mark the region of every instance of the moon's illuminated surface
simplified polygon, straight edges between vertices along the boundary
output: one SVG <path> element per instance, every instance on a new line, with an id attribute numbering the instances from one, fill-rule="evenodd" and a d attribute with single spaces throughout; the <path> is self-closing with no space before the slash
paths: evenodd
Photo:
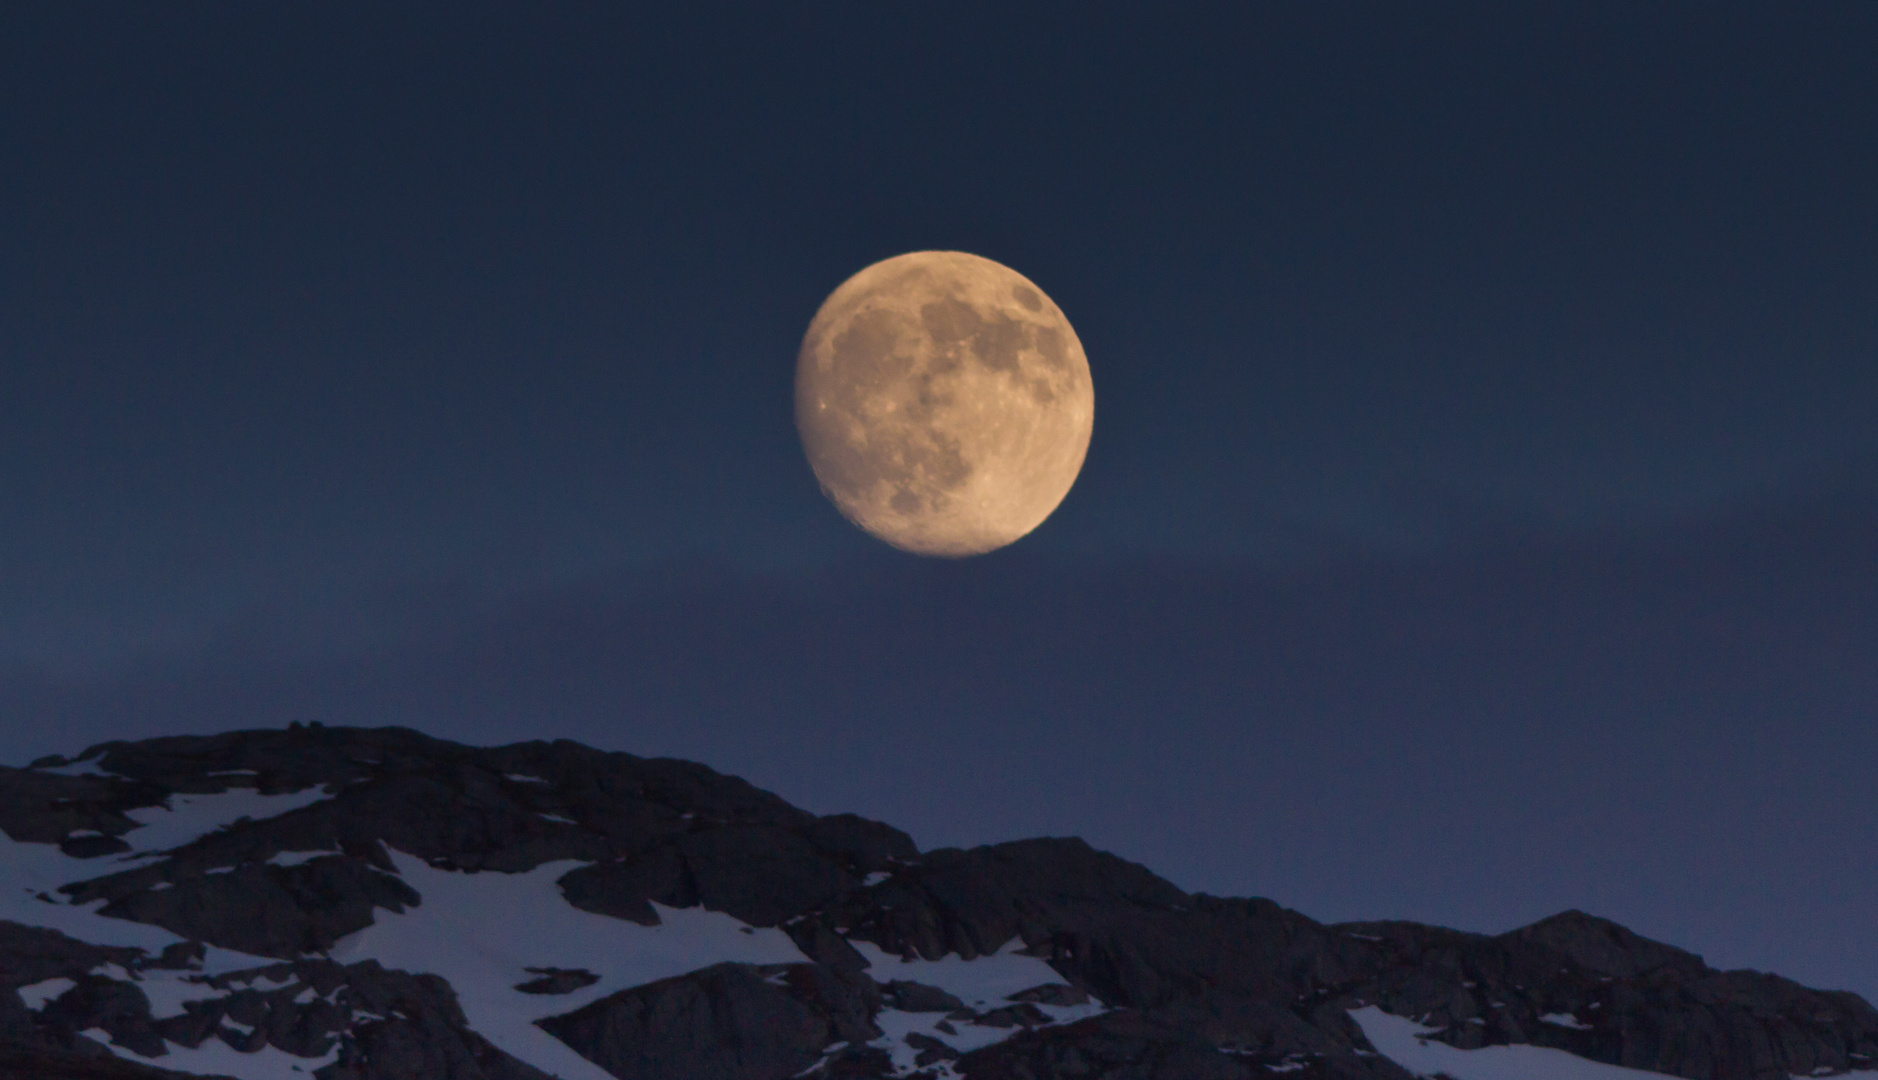
<path id="1" fill-rule="evenodd" d="M 847 519 L 893 546 L 922 555 L 961 557 L 995 550 L 1029 533 L 1057 507 L 1081 470 L 1093 426 L 1093 388 L 1084 348 L 1058 306 L 1028 279 L 997 262 L 966 253 L 929 251 L 900 255 L 865 268 L 837 288 L 818 310 L 801 345 L 796 376 L 796 419 L 808 459 L 823 489 Z"/>

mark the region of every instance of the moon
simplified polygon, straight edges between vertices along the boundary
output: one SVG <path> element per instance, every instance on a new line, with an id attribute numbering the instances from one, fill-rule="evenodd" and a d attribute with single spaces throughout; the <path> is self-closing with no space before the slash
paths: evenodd
<path id="1" fill-rule="evenodd" d="M 920 555 L 962 558 L 1002 548 L 1032 531 L 1060 505 L 1081 470 L 1093 428 L 1093 387 L 1084 348 L 1059 306 L 1023 275 L 990 259 L 956 251 L 920 251 L 877 262 L 844 281 L 821 305 L 802 340 L 796 374 L 796 422 L 808 460 L 825 494 L 848 520 L 891 546 Z"/>

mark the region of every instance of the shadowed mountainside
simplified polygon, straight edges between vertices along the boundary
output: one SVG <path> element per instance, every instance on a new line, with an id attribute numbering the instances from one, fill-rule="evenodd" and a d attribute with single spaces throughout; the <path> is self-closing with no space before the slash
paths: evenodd
<path id="1" fill-rule="evenodd" d="M 850 815 L 818 817 L 700 764 L 601 752 L 568 741 L 473 749 L 404 730 L 307 727 L 118 743 L 0 773 L 0 825 L 19 851 L 58 849 L 63 882 L 10 910 L 173 934 L 165 948 L 89 944 L 56 929 L 0 920 L 0 1076 L 166 1076 L 112 1056 L 102 1041 L 154 1062 L 220 1041 L 239 1053 L 285 1052 L 323 1080 L 534 1080 L 550 1073 L 517 1056 L 514 1036 L 478 1030 L 457 986 L 433 972 L 396 970 L 347 950 L 369 927 L 426 913 L 429 870 L 473 886 L 549 872 L 566 916 L 672 940 L 682 911 L 714 913 L 791 952 L 753 963 L 696 951 L 670 976 L 615 987 L 586 970 L 517 966 L 515 991 L 536 1026 L 612 1077 L 747 1080 L 925 1075 L 985 1080 L 1056 1077 L 1252 1078 L 1275 1068 L 1307 1077 L 1395 1080 L 1411 1075 L 1372 1047 L 1351 1011 L 1369 1005 L 1419 1021 L 1450 1046 L 1549 1045 L 1586 1059 L 1701 1080 L 1763 1080 L 1868 1068 L 1878 1056 L 1878 1013 L 1854 994 L 1817 992 L 1772 975 L 1711 970 L 1700 958 L 1577 911 L 1494 937 L 1400 922 L 1325 925 L 1266 900 L 1189 895 L 1146 869 L 1067 838 L 920 852 L 900 830 Z M 213 799 L 280 800 L 285 812 L 239 817 L 157 850 L 136 846 L 153 822 Z M 895 956 L 912 972 L 992 971 L 1027 963 L 1046 977 L 983 1002 L 891 970 Z M 180 1013 L 153 1007 L 159 986 L 180 987 Z M 22 987 L 46 999 L 29 1008 Z"/>

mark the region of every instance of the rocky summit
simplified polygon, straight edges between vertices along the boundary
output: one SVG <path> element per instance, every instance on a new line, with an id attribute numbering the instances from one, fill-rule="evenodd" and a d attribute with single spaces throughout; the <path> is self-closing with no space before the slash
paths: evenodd
<path id="1" fill-rule="evenodd" d="M 311 727 L 107 744 L 0 774 L 0 1078 L 38 1080 L 220 1076 L 251 1080 L 824 1080 L 901 1077 L 983 1080 L 1171 1080 L 1485 1078 L 1768 1080 L 1878 1069 L 1878 1012 L 1854 994 L 1811 990 L 1771 974 L 1712 970 L 1699 957 L 1576 911 L 1493 937 L 1403 922 L 1325 925 L 1269 901 L 1188 894 L 1142 867 L 1065 838 L 921 852 L 904 832 L 854 815 L 816 816 L 705 766 L 543 741 L 474 749 L 403 730 Z"/>

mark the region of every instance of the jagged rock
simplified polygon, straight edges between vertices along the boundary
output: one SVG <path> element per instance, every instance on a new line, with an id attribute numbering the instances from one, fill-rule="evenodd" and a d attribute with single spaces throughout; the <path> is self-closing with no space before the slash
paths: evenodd
<path id="1" fill-rule="evenodd" d="M 888 983 L 883 990 L 884 997 L 894 1008 L 907 1012 L 956 1012 L 965 1008 L 964 1003 L 957 997 L 939 988 L 912 981 L 895 980 Z"/>
<path id="2" fill-rule="evenodd" d="M 226 873 L 185 875 L 177 871 L 172 887 L 122 891 L 112 878 L 64 887 L 78 904 L 102 897 L 110 900 L 100 914 L 160 926 L 181 936 L 256 955 L 285 958 L 326 951 L 341 937 L 372 925 L 374 907 L 400 912 L 422 902 L 417 893 L 399 879 L 339 855 L 290 867 L 248 863 Z M 148 869 L 117 877 L 148 875 Z"/>
<path id="3" fill-rule="evenodd" d="M 0 1080 L 230 1080 L 230 1078 L 178 1072 L 135 1063 L 114 1057 L 93 1043 L 89 1052 L 57 1050 L 0 1043 Z"/>
<path id="4" fill-rule="evenodd" d="M 1057 1006 L 1077 1006 L 1087 1004 L 1091 1000 L 1090 995 L 1084 991 L 1066 984 L 1046 984 L 1010 995 L 1010 1000 Z"/>
<path id="5" fill-rule="evenodd" d="M 600 977 L 592 972 L 575 969 L 545 968 L 529 967 L 525 971 L 540 977 L 516 985 L 514 989 L 519 992 L 540 995 L 561 995 L 574 992 L 597 983 Z"/>
<path id="6" fill-rule="evenodd" d="M 61 844 L 76 834 L 95 834 L 107 837 L 121 836 L 139 825 L 125 811 L 162 804 L 165 794 L 162 788 L 108 777 L 59 775 L 0 766 L 0 829 L 17 842 Z"/>
<path id="7" fill-rule="evenodd" d="M 915 1060 L 915 1065 L 922 1068 L 943 1061 L 955 1061 L 961 1056 L 959 1051 L 948 1044 L 934 1037 L 918 1032 L 910 1032 L 905 1037 L 905 1043 L 918 1051 Z"/>
<path id="8" fill-rule="evenodd" d="M 88 974 L 78 976 L 73 987 L 46 1005 L 41 1012 L 42 1023 L 75 1032 L 101 1028 L 110 1035 L 112 1042 L 147 1057 L 162 1055 L 168 1051 L 152 1026 L 148 999 L 135 984 Z"/>
<path id="9" fill-rule="evenodd" d="M 565 742 L 471 749 L 400 729 L 299 728 L 103 745 L 80 756 L 112 776 L 0 769 L 0 828 L 17 841 L 52 845 L 110 871 L 60 888 L 73 903 L 104 902 L 103 913 L 164 927 L 189 939 L 155 956 L 87 945 L 47 930 L 0 923 L 0 1080 L 20 1061 L 40 1062 L 32 1077 L 158 1077 L 80 1034 L 95 1029 L 140 1052 L 219 1039 L 242 1051 L 273 1047 L 308 1059 L 337 1051 L 320 1080 L 541 1080 L 468 1028 L 451 989 L 438 978 L 314 956 L 388 912 L 423 904 L 398 874 L 393 848 L 444 869 L 514 874 L 562 859 L 588 863 L 560 877 L 561 893 L 574 908 L 656 926 L 655 904 L 722 911 L 755 926 L 781 926 L 810 962 L 762 967 L 722 964 L 618 993 L 540 1025 L 621 1078 L 878 1080 L 894 1074 L 875 1019 L 883 1007 L 948 1015 L 906 1039 L 926 1068 L 980 1080 L 1208 1080 L 1290 1073 L 1302 1079 L 1402 1080 L 1407 1074 L 1370 1050 L 1348 1010 L 1371 1003 L 1438 1029 L 1430 1036 L 1462 1048 L 1522 1042 L 1698 1080 L 1761 1080 L 1878 1064 L 1878 1013 L 1856 995 L 1815 992 L 1774 976 L 1711 970 L 1696 956 L 1575 911 L 1496 937 L 1403 923 L 1321 924 L 1269 901 L 1190 896 L 1140 866 L 1065 839 L 920 853 L 903 832 L 850 815 L 816 818 L 745 782 L 690 763 L 602 752 Z M 1063 978 L 971 1010 L 949 991 L 900 980 L 881 987 L 853 940 L 904 957 L 976 960 L 1011 947 L 1044 960 Z M 137 840 L 132 812 L 177 796 L 240 790 L 318 795 L 299 810 L 233 825 L 129 865 L 107 858 Z M 181 1015 L 152 1021 L 136 973 L 199 971 L 205 942 L 282 960 L 257 972 L 185 976 L 206 989 Z M 520 988 L 569 994 L 596 978 L 570 969 L 541 969 Z M 32 1013 L 14 988 L 58 977 L 74 985 Z M 1004 1041 L 953 1057 L 947 1038 L 996 1033 Z M 1108 1011 L 1068 1024 L 1052 1017 L 1095 1001 Z"/>
<path id="10" fill-rule="evenodd" d="M 1339 1043 L 1283 1009 L 1261 1002 L 1210 994 L 1203 999 L 1160 1010 L 1120 1010 L 1067 1026 L 1031 1029 L 1005 1041 L 963 1056 L 954 1067 L 967 1080 L 1248 1080 L 1282 1070 L 1285 1075 L 1333 1080 L 1411 1080 L 1411 1074 L 1384 1058 L 1360 1056 L 1352 1046 Z"/>
<path id="11" fill-rule="evenodd" d="M 821 908 L 858 888 L 860 883 L 832 857 L 795 832 L 774 826 L 735 825 L 695 831 L 619 861 L 579 868 L 559 881 L 568 902 L 581 909 L 651 925 L 658 923 L 651 901 L 675 908 L 700 904 L 755 926 L 775 926 Z"/>
<path id="12" fill-rule="evenodd" d="M 1051 1018 L 1031 1003 L 1017 1003 L 991 1009 L 973 1017 L 971 1022 L 980 1026 L 1000 1028 L 1022 1027 L 1028 1028 L 1046 1025 L 1052 1022 Z"/>
<path id="13" fill-rule="evenodd" d="M 1435 1038 L 1461 1048 L 1522 1043 L 1555 1047 L 1593 1060 L 1702 1080 L 1762 1080 L 1862 1068 L 1878 1060 L 1878 1012 L 1855 995 L 1812 991 L 1776 976 L 1711 970 L 1692 954 L 1639 937 L 1613 923 L 1569 911 L 1525 928 L 1494 937 L 1404 923 L 1348 924 L 1330 929 L 1377 939 L 1378 966 L 1374 975 L 1347 989 L 1343 1002 L 1370 1001 L 1397 1015 L 1422 1017 Z M 1543 1019 L 1563 1015 L 1579 1021 L 1575 1028 Z"/>
<path id="14" fill-rule="evenodd" d="M 131 845 L 119 837 L 96 834 L 83 834 L 68 837 L 60 842 L 59 847 L 64 854 L 79 859 L 89 859 L 131 851 Z"/>
<path id="15" fill-rule="evenodd" d="M 918 857 L 918 849 L 909 836 L 890 826 L 851 814 L 838 814 L 817 819 L 806 827 L 805 836 L 815 847 L 846 859 L 854 871 L 862 876 L 884 871 L 898 862 L 908 862 Z"/>
<path id="16" fill-rule="evenodd" d="M 698 899 L 707 909 L 721 911 L 753 926 L 776 926 L 795 917 L 819 909 L 855 890 L 860 883 L 834 860 L 796 833 L 773 826 L 735 826 L 692 833 L 677 840 L 677 847 L 696 884 Z"/>
<path id="17" fill-rule="evenodd" d="M 800 1075 L 800 1080 L 876 1080 L 896 1076 L 889 1051 L 872 1045 L 849 1045 L 832 1048 L 819 1066 Z"/>
<path id="18" fill-rule="evenodd" d="M 660 924 L 652 902 L 675 908 L 691 907 L 698 902 L 696 885 L 676 848 L 671 846 L 661 846 L 627 859 L 582 867 L 560 877 L 558 884 L 570 905 L 585 911 L 628 920 L 648 927 Z"/>
<path id="19" fill-rule="evenodd" d="M 798 948 L 812 961 L 832 971 L 853 985 L 870 989 L 876 985 L 867 973 L 868 960 L 832 927 L 826 917 L 820 915 L 798 919 L 786 924 L 784 928 Z"/>
<path id="20" fill-rule="evenodd" d="M 870 981 L 859 986 L 851 984 L 819 965 L 810 963 L 758 968 L 772 979 L 780 975 L 784 985 L 799 999 L 807 1003 L 830 1022 L 838 1039 L 854 1045 L 878 1038 L 882 1033 L 872 1019 L 882 1008 L 882 1000 L 878 987 Z"/>
<path id="21" fill-rule="evenodd" d="M 206 956 L 206 948 L 201 941 L 185 941 L 166 946 L 156 958 L 144 962 L 145 969 L 175 970 L 186 970 L 199 969 Z"/>
<path id="22" fill-rule="evenodd" d="M 1574 910 L 1570 910 L 1514 931 L 1507 937 L 1516 942 L 1547 947 L 1570 958 L 1578 966 L 1596 975 L 1623 978 L 1633 978 L 1659 971 L 1699 974 L 1707 969 L 1700 956 L 1644 938 L 1613 922 Z"/>
<path id="23" fill-rule="evenodd" d="M 166 1042 L 194 1049 L 213 1037 L 247 1053 L 271 1047 L 305 1058 L 319 1058 L 338 1048 L 338 1061 L 314 1074 L 322 1080 L 547 1080 L 547 1075 L 504 1054 L 468 1028 L 453 991 L 440 977 L 387 970 L 372 960 L 347 966 L 328 960 L 304 960 L 222 975 L 192 977 L 213 997 L 185 1003 L 183 1015 L 153 1021 L 148 1000 L 136 983 L 71 969 L 95 959 L 146 971 L 155 965 L 136 961 L 137 950 L 99 950 L 87 946 L 53 954 L 33 935 L 8 934 L 4 939 L 24 943 L 23 958 L 42 958 L 35 968 L 17 967 L 0 951 L 0 970 L 37 982 L 61 976 L 75 983 L 37 1013 L 25 1013 L 11 988 L 1 998 L 23 1013 L 24 1024 L 0 1025 L 0 1062 L 38 1062 L 29 1076 L 89 1076 L 87 1063 L 67 1060 L 108 1052 L 78 1033 L 102 1028 L 117 1045 L 160 1061 L 168 1052 Z M 114 1072 L 102 1065 L 97 1077 L 151 1077 L 177 1075 L 156 1070 Z"/>
<path id="24" fill-rule="evenodd" d="M 933 959 L 953 952 L 967 959 L 993 954 L 1020 934 L 1031 947 L 1047 944 L 1052 934 L 1099 926 L 1146 912 L 1173 910 L 1188 902 L 1186 894 L 1141 866 L 1093 849 L 1079 839 L 1039 839 L 963 850 L 941 849 L 924 854 L 915 865 L 897 867 L 889 880 L 830 907 L 836 926 L 847 926 L 851 938 L 873 942 L 888 952 Z"/>
<path id="25" fill-rule="evenodd" d="M 840 1038 L 830 1016 L 747 965 L 719 964 L 694 973 L 619 992 L 572 1013 L 539 1021 L 540 1026 L 621 1080 L 751 1080 L 758 1077 L 792 1077 L 819 1063 L 824 1048 Z"/>
<path id="26" fill-rule="evenodd" d="M 76 978 L 106 964 L 117 964 L 128 969 L 138 964 L 144 954 L 138 949 L 91 945 L 54 930 L 0 920 L 0 990 L 10 990 L 56 978 Z"/>

